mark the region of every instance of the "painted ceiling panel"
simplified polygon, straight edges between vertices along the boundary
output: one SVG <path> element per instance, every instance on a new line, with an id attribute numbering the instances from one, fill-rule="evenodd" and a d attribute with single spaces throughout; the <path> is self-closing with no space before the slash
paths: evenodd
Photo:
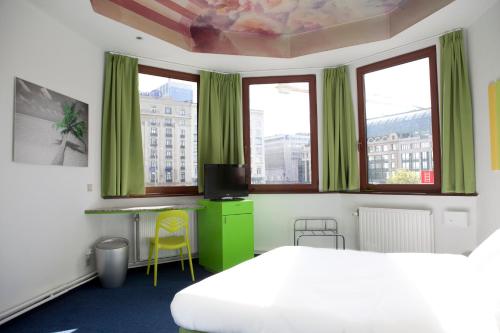
<path id="1" fill-rule="evenodd" d="M 353 45 L 365 42 L 389 38 L 450 3 L 454 0 L 261 0 L 90 0 L 96 12 L 191 51 L 198 52 L 283 57 L 291 57 Z M 397 27 L 391 26 L 391 22 L 397 22 Z"/>

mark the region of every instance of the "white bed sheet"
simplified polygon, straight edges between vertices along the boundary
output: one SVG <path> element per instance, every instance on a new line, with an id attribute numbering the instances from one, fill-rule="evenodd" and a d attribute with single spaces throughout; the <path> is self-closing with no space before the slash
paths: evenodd
<path id="1" fill-rule="evenodd" d="M 205 332 L 230 333 L 278 333 L 282 332 L 345 333 L 498 333 L 492 305 L 466 257 L 458 255 L 430 254 L 388 254 L 352 251 L 341 251 L 304 247 L 281 247 L 192 285 L 177 293 L 171 305 L 171 311 L 175 321 L 181 327 Z"/>

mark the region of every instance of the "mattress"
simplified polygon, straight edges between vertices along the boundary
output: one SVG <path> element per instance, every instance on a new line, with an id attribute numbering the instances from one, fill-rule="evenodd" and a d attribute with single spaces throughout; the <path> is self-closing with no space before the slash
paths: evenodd
<path id="1" fill-rule="evenodd" d="M 348 333 L 463 333 L 467 332 L 498 333 L 492 304 L 466 257 L 458 255 L 434 254 L 391 254 L 298 247 L 281 247 L 185 288 L 176 294 L 171 304 L 171 312 L 177 325 L 189 330 L 207 332 L 230 333 L 277 333 L 281 332 Z"/>

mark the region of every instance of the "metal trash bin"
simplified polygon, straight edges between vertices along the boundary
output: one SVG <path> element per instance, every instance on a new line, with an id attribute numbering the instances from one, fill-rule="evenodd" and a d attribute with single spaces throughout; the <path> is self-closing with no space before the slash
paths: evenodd
<path id="1" fill-rule="evenodd" d="M 128 266 L 128 240 L 124 238 L 115 237 L 104 239 L 98 242 L 95 247 L 96 261 L 97 272 L 102 285 L 105 288 L 114 288 L 122 286 L 126 277 Z"/>

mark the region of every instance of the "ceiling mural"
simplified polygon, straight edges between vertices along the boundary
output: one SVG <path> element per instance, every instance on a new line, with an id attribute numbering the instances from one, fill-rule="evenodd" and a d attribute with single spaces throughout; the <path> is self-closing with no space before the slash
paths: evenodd
<path id="1" fill-rule="evenodd" d="M 430 1 L 414 0 L 177 0 L 91 0 L 94 11 L 103 15 L 190 51 L 211 53 L 280 57 L 292 57 L 389 38 L 414 24 L 453 1 L 454 0 L 434 0 Z"/>

